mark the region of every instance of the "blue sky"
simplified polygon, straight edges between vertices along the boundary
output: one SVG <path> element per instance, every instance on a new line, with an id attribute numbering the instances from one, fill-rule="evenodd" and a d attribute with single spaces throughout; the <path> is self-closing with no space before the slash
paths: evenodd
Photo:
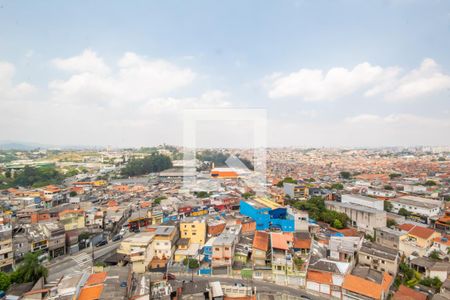
<path id="1" fill-rule="evenodd" d="M 266 108 L 269 117 L 268 140 L 270 146 L 329 146 L 444 145 L 450 142 L 450 1 L 385 0 L 377 1 L 135 1 L 0 1 L 0 109 L 5 113 L 1 120 L 0 140 L 17 140 L 56 144 L 135 146 L 167 143 L 182 144 L 182 109 L 201 108 Z M 247 126 L 231 124 L 216 127 L 202 137 L 204 145 L 244 146 L 249 137 Z"/>

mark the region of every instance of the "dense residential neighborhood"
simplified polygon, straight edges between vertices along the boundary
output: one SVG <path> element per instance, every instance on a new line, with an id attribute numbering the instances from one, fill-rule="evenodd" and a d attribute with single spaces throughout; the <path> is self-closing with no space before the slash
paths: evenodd
<path id="1" fill-rule="evenodd" d="M 449 152 L 438 149 L 360 150 L 299 150 L 269 149 L 266 190 L 262 195 L 247 185 L 248 171 L 225 167 L 218 168 L 208 161 L 196 160 L 197 167 L 184 173 L 185 163 L 178 159 L 178 149 L 162 146 L 148 150 L 60 151 L 44 150 L 22 151 L 3 151 L 2 155 L 17 158 L 1 164 L 1 200 L 0 288 L 7 299 L 148 299 L 149 295 L 156 298 L 211 299 L 215 297 L 245 299 L 276 297 L 321 299 L 449 299 L 450 243 L 448 236 L 450 189 L 449 185 L 450 163 Z M 141 160 L 149 158 L 158 163 L 148 165 L 140 176 L 129 176 L 139 165 Z M 224 149 L 219 152 L 225 156 L 238 154 L 251 160 L 247 150 Z M 28 184 L 17 184 L 24 172 L 35 174 Z M 36 269 L 29 276 L 19 275 L 29 263 Z M 49 183 L 40 181 L 49 172 L 59 175 Z M 195 186 L 186 186 L 186 175 L 196 179 Z"/>

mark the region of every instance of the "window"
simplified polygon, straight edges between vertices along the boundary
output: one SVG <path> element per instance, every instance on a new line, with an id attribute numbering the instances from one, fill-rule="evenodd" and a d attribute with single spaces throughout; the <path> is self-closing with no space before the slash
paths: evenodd
<path id="1" fill-rule="evenodd" d="M 219 251 L 220 249 L 216 247 L 215 250 L 215 251 Z"/>

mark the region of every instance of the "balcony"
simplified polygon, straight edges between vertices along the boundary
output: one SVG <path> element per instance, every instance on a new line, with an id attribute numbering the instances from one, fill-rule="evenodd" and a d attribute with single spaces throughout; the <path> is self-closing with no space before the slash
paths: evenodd
<path id="1" fill-rule="evenodd" d="M 12 246 L 8 247 L 5 247 L 1 249 L 0 250 L 0 255 L 3 254 L 13 252 L 13 250 Z"/>

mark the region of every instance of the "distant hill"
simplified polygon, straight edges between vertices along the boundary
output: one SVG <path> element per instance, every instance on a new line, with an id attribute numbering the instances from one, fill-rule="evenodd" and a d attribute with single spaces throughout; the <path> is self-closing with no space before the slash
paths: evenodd
<path id="1" fill-rule="evenodd" d="M 39 148 L 48 148 L 48 146 L 39 144 L 28 143 L 16 142 L 12 142 L 6 141 L 4 142 L 0 141 L 0 150 L 14 150 L 27 151 Z"/>

